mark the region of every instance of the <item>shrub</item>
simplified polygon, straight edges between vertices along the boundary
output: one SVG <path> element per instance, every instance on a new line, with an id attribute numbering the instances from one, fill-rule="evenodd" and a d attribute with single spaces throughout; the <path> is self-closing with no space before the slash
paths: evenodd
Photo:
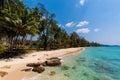
<path id="1" fill-rule="evenodd" d="M 17 56 L 19 56 L 23 54 L 27 53 L 26 50 L 22 49 L 15 49 L 11 50 L 7 50 L 4 52 L 0 54 L 0 58 L 11 58 Z"/>
<path id="2" fill-rule="evenodd" d="M 0 45 L 0 54 L 4 52 L 5 50 L 5 46 L 1 44 Z"/>

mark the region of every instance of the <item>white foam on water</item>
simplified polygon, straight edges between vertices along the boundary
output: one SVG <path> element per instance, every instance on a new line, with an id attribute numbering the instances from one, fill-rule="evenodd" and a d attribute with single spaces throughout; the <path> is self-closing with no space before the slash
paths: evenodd
<path id="1" fill-rule="evenodd" d="M 39 74 L 33 77 L 30 77 L 29 79 L 29 77 L 21 79 L 24 80 L 36 80 L 37 78 L 41 76 L 41 74 Z"/>

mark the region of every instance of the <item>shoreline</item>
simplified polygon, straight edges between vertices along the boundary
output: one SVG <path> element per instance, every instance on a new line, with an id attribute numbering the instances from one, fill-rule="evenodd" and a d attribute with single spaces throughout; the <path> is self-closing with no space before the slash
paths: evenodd
<path id="1" fill-rule="evenodd" d="M 0 60 L 0 71 L 3 71 L 9 73 L 3 77 L 0 77 L 0 80 L 9 80 L 7 79 L 12 80 L 21 80 L 25 77 L 31 77 L 37 74 L 39 74 L 31 71 L 29 72 L 20 71 L 29 67 L 26 67 L 26 64 L 29 63 L 39 62 L 43 62 L 47 59 L 53 57 L 63 57 L 68 55 L 72 55 L 71 56 L 79 53 L 85 50 L 85 48 L 83 47 L 79 47 L 77 48 L 71 48 L 63 49 L 48 51 L 42 51 L 31 53 L 29 55 L 29 53 L 21 57 L 23 57 L 22 59 L 20 58 L 11 58 L 11 59 L 7 61 L 8 60 Z"/>

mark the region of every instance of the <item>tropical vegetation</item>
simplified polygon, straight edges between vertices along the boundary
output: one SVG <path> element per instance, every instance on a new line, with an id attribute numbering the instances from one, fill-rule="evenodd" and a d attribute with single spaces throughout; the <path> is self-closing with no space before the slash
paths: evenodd
<path id="1" fill-rule="evenodd" d="M 52 14 L 48 12 L 43 4 L 39 3 L 36 7 L 32 8 L 30 8 L 26 7 L 24 3 L 20 0 L 0 0 L 0 58 L 5 57 L 12 57 L 16 55 L 22 55 L 20 54 L 26 53 L 25 49 L 35 49 L 40 50 L 40 49 L 44 50 L 48 50 L 62 48 L 76 47 L 93 46 L 99 46 L 100 44 L 92 42 L 92 43 L 88 41 L 84 38 L 79 36 L 76 32 L 69 34 L 63 29 L 60 27 L 55 19 L 55 14 L 52 13 Z M 36 39 L 35 41 L 33 37 L 37 37 L 37 41 Z"/>

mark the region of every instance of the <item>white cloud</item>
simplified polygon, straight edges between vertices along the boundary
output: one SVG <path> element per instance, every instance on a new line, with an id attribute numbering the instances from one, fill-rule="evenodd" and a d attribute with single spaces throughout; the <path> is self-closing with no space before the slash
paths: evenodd
<path id="1" fill-rule="evenodd" d="M 82 21 L 80 22 L 75 26 L 79 27 L 84 26 L 89 24 L 89 22 L 87 21 Z"/>
<path id="2" fill-rule="evenodd" d="M 47 18 L 44 16 L 42 16 L 41 20 L 40 18 L 41 21 Z"/>
<path id="3" fill-rule="evenodd" d="M 64 26 L 68 27 L 71 27 L 75 25 L 75 23 L 73 21 L 68 23 Z"/>
<path id="4" fill-rule="evenodd" d="M 60 27 L 65 27 L 61 24 L 56 24 Z"/>
<path id="5" fill-rule="evenodd" d="M 80 0 L 80 5 L 82 5 L 83 6 L 85 2 L 85 0 Z"/>
<path id="6" fill-rule="evenodd" d="M 78 29 L 77 28 L 76 33 L 89 33 L 91 31 L 87 28 L 80 28 L 82 29 Z"/>
<path id="7" fill-rule="evenodd" d="M 97 28 L 93 30 L 95 31 L 93 32 L 99 32 L 101 30 Z"/>
<path id="8" fill-rule="evenodd" d="M 57 25 L 60 27 L 63 25 L 59 24 Z"/>

